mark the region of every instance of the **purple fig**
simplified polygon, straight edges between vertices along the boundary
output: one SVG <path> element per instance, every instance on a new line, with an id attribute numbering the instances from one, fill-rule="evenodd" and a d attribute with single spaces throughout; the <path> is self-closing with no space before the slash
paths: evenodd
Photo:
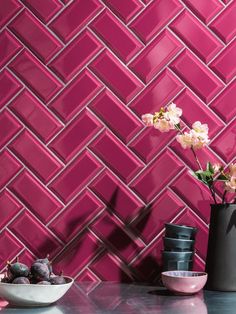
<path id="1" fill-rule="evenodd" d="M 29 270 L 28 266 L 24 264 L 17 261 L 18 262 L 11 264 L 12 263 L 8 262 L 7 270 L 7 274 L 9 279 L 12 280 L 18 277 L 27 277 L 29 274 Z"/>
<path id="2" fill-rule="evenodd" d="M 56 285 L 65 284 L 66 282 L 66 281 L 62 275 L 58 276 L 54 276 L 50 277 L 50 281 L 52 285 Z"/>
<path id="3" fill-rule="evenodd" d="M 15 278 L 12 282 L 12 284 L 30 284 L 30 282 L 28 278 L 24 277 L 19 277 Z"/>
<path id="4" fill-rule="evenodd" d="M 38 263 L 37 264 L 36 262 L 32 264 L 31 269 L 31 274 L 33 278 L 37 281 L 48 281 L 50 275 L 49 270 L 46 264 Z"/>
<path id="5" fill-rule="evenodd" d="M 52 284 L 48 281 L 47 281 L 43 280 L 45 281 L 40 281 L 36 284 L 43 285 L 50 285 Z"/>
<path id="6" fill-rule="evenodd" d="M 41 259 L 37 259 L 34 263 L 41 263 L 47 265 L 47 266 L 51 275 L 52 271 L 52 269 L 51 262 L 49 260 L 49 253 L 46 257 L 46 258 Z"/>

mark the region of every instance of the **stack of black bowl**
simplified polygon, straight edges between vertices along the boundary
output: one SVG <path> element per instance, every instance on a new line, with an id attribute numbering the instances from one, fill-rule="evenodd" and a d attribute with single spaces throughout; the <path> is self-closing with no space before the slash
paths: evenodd
<path id="1" fill-rule="evenodd" d="M 195 236 L 197 228 L 188 226 L 166 223 L 165 226 L 166 229 L 165 236 L 163 239 L 164 243 L 164 251 L 162 252 L 163 264 L 163 271 L 174 270 L 192 270 L 194 254 L 194 250 Z"/>

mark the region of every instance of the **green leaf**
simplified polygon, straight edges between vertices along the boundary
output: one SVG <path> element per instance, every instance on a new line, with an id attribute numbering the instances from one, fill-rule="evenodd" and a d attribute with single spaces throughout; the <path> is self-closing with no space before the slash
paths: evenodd
<path id="1" fill-rule="evenodd" d="M 219 174 L 221 175 L 217 176 L 216 180 L 223 181 L 228 181 L 228 177 L 227 177 L 223 174 Z"/>
<path id="2" fill-rule="evenodd" d="M 214 174 L 214 169 L 211 163 L 209 162 L 207 162 L 207 165 L 206 170 L 210 172 L 212 174 Z"/>
<path id="3" fill-rule="evenodd" d="M 203 183 L 208 186 L 211 186 L 213 183 L 213 177 L 211 173 L 211 172 L 208 171 L 198 170 L 199 171 L 191 172 L 190 171 L 191 175 L 192 175 L 197 179 Z"/>

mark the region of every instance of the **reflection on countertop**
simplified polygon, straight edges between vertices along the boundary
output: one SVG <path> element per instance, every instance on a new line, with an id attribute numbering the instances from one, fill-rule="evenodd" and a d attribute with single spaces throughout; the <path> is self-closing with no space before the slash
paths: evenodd
<path id="1" fill-rule="evenodd" d="M 236 312 L 236 292 L 217 292 L 204 290 L 197 294 L 190 296 L 175 296 L 163 288 L 144 284 L 121 284 L 108 282 L 98 283 L 93 283 L 82 283 L 74 284 L 65 296 L 55 304 L 47 307 L 33 308 L 16 308 L 12 307 L 5 302 L 0 300 L 0 314 L 8 313 L 9 314 L 60 314 L 110 314 L 108 313 L 123 314 L 189 314 L 232 314 Z"/>

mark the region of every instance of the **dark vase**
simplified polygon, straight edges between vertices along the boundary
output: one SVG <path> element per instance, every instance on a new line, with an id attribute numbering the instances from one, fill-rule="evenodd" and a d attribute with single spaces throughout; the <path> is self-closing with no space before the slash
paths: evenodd
<path id="1" fill-rule="evenodd" d="M 236 204 L 215 204 L 211 206 L 211 213 L 209 230 L 208 251 L 207 250 L 206 267 L 205 269 L 208 274 L 208 280 L 206 286 L 207 289 L 221 291 L 236 291 Z"/>

